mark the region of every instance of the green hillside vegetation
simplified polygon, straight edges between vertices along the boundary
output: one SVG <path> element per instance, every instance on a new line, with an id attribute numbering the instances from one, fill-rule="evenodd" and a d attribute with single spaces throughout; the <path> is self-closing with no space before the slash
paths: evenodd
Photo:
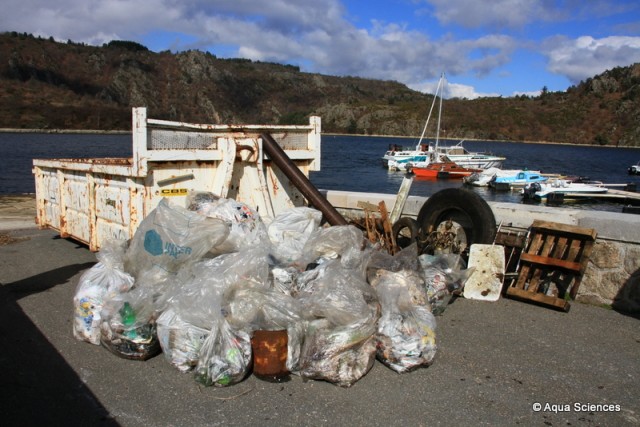
<path id="1" fill-rule="evenodd" d="M 194 50 L 177 53 L 166 51 L 155 53 L 137 42 L 115 40 L 98 47 L 71 42 L 62 43 L 15 32 L 0 33 L 0 128 L 53 129 L 129 130 L 131 125 L 131 107 L 147 106 L 149 117 L 202 123 L 257 124 L 305 124 L 310 115 L 321 115 L 323 132 L 338 133 L 414 136 L 421 133 L 433 98 L 397 82 L 350 77 L 340 77 L 301 72 L 297 66 L 238 59 L 221 59 L 211 54 Z M 562 92 L 551 92 L 543 88 L 540 96 L 495 97 L 446 100 L 442 125 L 444 138 L 554 142 L 616 146 L 640 146 L 640 63 L 606 71 Z"/>

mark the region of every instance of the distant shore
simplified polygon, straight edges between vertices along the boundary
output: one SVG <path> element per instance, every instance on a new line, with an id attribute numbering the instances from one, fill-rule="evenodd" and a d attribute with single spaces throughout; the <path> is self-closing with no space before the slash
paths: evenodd
<path id="1" fill-rule="evenodd" d="M 95 134 L 118 135 L 124 135 L 131 134 L 131 130 L 115 130 L 67 129 L 34 129 L 12 128 L 0 128 L 0 133 L 31 133 L 54 134 Z M 625 146 L 607 145 L 581 144 L 562 142 L 546 141 L 492 140 L 472 138 L 439 138 L 443 141 L 453 142 L 468 141 L 479 141 L 502 142 L 506 143 L 513 142 L 532 144 L 551 144 L 560 145 L 583 146 L 588 146 L 608 148 L 633 148 L 638 149 L 640 146 Z M 321 134 L 325 136 L 345 136 L 368 137 L 377 137 L 403 139 L 419 139 L 420 136 L 364 134 L 325 133 Z M 432 140 L 435 138 L 424 138 L 428 140 Z"/>
<path id="2" fill-rule="evenodd" d="M 131 130 L 100 130 L 78 129 L 79 130 L 71 129 L 35 129 L 13 128 L 0 128 L 0 133 L 32 133 L 55 134 L 116 134 L 120 135 L 127 134 L 131 134 Z"/>

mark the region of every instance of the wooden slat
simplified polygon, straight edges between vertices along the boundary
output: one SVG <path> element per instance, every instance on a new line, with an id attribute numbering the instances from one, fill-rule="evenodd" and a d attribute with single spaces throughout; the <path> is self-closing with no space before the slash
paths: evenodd
<path id="1" fill-rule="evenodd" d="M 548 257 L 549 254 L 553 249 L 555 241 L 555 236 L 551 235 L 545 235 L 542 245 L 539 251 L 539 256 L 544 257 Z M 534 293 L 538 291 L 543 270 L 539 268 L 536 268 L 533 275 L 530 280 L 529 284 L 528 291 Z M 532 253 L 531 251 L 526 253 Z"/>
<path id="2" fill-rule="evenodd" d="M 581 264 L 576 262 L 568 261 L 563 260 L 539 255 L 535 255 L 527 253 L 523 253 L 521 256 L 521 261 L 524 261 L 542 265 L 555 267 L 559 267 L 579 272 L 581 269 Z"/>
<path id="3" fill-rule="evenodd" d="M 589 229 L 572 225 L 538 220 L 534 220 L 531 229 L 556 233 L 562 232 L 570 234 L 579 235 L 584 237 L 589 240 L 595 241 L 597 236 L 597 232 L 593 229 Z"/>
<path id="4" fill-rule="evenodd" d="M 541 293 L 533 293 L 519 289 L 515 288 L 507 288 L 507 295 L 528 301 L 532 301 L 546 305 L 563 310 L 565 312 L 569 310 L 570 306 L 569 302 L 563 299 L 549 296 Z"/>

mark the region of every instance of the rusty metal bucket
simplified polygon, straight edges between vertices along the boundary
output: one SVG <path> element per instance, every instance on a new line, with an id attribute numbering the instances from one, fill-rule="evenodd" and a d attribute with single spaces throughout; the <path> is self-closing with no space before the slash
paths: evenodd
<path id="1" fill-rule="evenodd" d="M 288 351 L 288 335 L 287 330 L 277 330 L 273 331 L 265 330 L 256 330 L 253 334 L 251 341 L 253 356 L 253 372 L 256 377 L 265 380 L 279 382 L 285 381 L 289 379 L 289 372 L 286 366 Z"/>

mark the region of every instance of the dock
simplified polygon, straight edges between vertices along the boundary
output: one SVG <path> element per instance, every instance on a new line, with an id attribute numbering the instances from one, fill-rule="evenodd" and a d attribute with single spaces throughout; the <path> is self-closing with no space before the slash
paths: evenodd
<path id="1" fill-rule="evenodd" d="M 570 192 L 562 193 L 565 199 L 595 199 L 633 205 L 640 205 L 640 193 L 610 188 L 605 183 L 604 187 L 607 187 L 607 193 L 574 193 Z"/>

